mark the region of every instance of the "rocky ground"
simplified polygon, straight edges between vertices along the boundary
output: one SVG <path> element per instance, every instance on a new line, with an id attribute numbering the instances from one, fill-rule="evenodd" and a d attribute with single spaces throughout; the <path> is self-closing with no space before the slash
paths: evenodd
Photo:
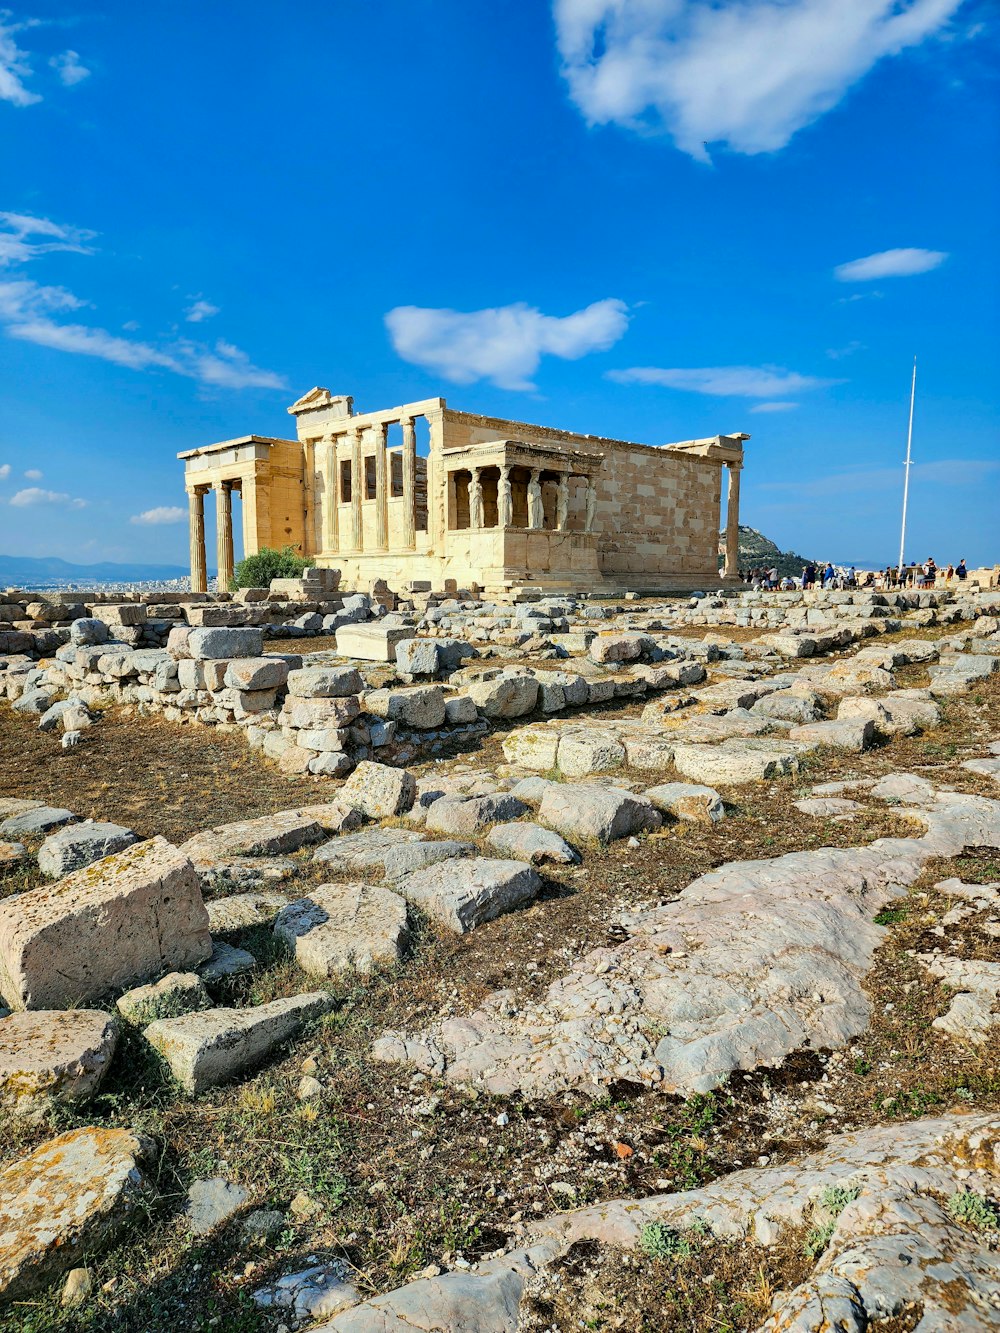
<path id="1" fill-rule="evenodd" d="M 680 711 L 618 697 L 561 721 L 500 720 L 462 754 L 398 769 L 363 761 L 345 783 L 282 773 L 236 736 L 109 708 L 80 747 L 65 750 L 31 718 L 0 703 L 0 977 L 11 1016 L 1 1019 L 0 1326 L 20 1330 L 483 1330 L 981 1330 L 1000 1323 L 1000 631 L 987 621 L 903 627 L 878 639 L 881 660 L 855 642 L 820 661 L 717 658 Z M 748 781 L 708 783 L 679 769 L 667 750 L 708 766 L 763 753 L 779 744 L 791 758 Z M 559 734 L 555 767 L 526 763 L 540 727 Z M 751 681 L 760 696 L 736 702 L 718 687 Z M 827 727 L 795 748 L 792 727 Z M 754 644 L 760 635 L 738 626 L 727 641 Z"/>

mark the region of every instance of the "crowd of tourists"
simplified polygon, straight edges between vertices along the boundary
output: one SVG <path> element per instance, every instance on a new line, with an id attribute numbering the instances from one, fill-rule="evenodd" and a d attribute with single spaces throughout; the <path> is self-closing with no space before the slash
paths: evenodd
<path id="1" fill-rule="evenodd" d="M 949 564 L 942 570 L 931 557 L 921 564 L 914 562 L 898 567 L 886 566 L 884 570 L 858 572 L 855 567 L 836 566 L 831 562 L 821 565 L 809 562 L 804 565 L 800 576 L 780 576 L 776 567 L 755 567 L 739 571 L 740 580 L 756 590 L 811 590 L 816 588 L 846 590 L 862 588 L 883 590 L 909 588 L 930 588 L 964 582 L 969 574 L 964 556 L 957 565 Z"/>

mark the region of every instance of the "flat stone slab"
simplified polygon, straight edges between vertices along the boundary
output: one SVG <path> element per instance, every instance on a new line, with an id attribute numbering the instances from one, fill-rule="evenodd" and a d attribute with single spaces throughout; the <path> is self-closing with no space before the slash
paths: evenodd
<path id="1" fill-rule="evenodd" d="M 294 952 L 296 961 L 302 970 L 313 976 L 333 977 L 351 970 L 367 973 L 377 964 L 397 963 L 409 939 L 406 902 L 397 893 L 377 885 L 354 884 L 340 885 L 319 885 L 309 895 L 286 906 L 278 915 L 274 924 L 274 936 Z"/>
<path id="2" fill-rule="evenodd" d="M 46 838 L 38 852 L 38 864 L 43 873 L 50 878 L 59 878 L 116 852 L 121 851 L 139 841 L 138 836 L 130 829 L 111 823 L 87 821 L 80 824 L 65 826 Z"/>
<path id="3" fill-rule="evenodd" d="M 257 965 L 257 961 L 253 954 L 243 949 L 232 946 L 222 941 L 214 941 L 211 955 L 207 961 L 199 966 L 198 975 L 205 985 L 210 986 L 227 979 L 247 973 Z"/>
<path id="4" fill-rule="evenodd" d="M 211 1007 L 211 1002 L 201 977 L 197 973 L 185 972 L 173 972 L 155 982 L 132 989 L 117 999 L 116 1006 L 123 1019 L 134 1026 L 144 1027 L 159 1018 L 173 1017 L 183 1013 Z"/>
<path id="5" fill-rule="evenodd" d="M 898 773 L 887 775 L 869 788 L 869 795 L 884 801 L 921 806 L 936 801 L 936 790 L 929 780 L 918 775 Z"/>
<path id="6" fill-rule="evenodd" d="M 682 821 L 712 824 L 725 819 L 725 811 L 722 799 L 713 788 L 697 784 L 677 783 L 667 783 L 646 789 L 642 794 L 660 810 Z"/>
<path id="7" fill-rule="evenodd" d="M 357 1304 L 361 1299 L 361 1294 L 347 1278 L 347 1266 L 335 1261 L 285 1275 L 272 1284 L 253 1293 L 254 1303 L 261 1309 L 288 1312 L 298 1324 L 331 1317 Z M 375 1333 L 378 1325 L 370 1325 L 370 1333 Z"/>
<path id="8" fill-rule="evenodd" d="M 29 855 L 26 847 L 22 843 L 4 841 L 0 841 L 0 868 L 8 868 L 27 860 Z"/>
<path id="9" fill-rule="evenodd" d="M 569 839 L 586 839 L 607 843 L 643 831 L 654 830 L 662 824 L 662 815 L 650 801 L 622 789 L 591 784 L 553 784 L 543 792 L 538 814 L 541 823 L 555 829 Z"/>
<path id="10" fill-rule="evenodd" d="M 332 839 L 313 853 L 313 860 L 328 866 L 331 873 L 351 874 L 363 870 L 382 870 L 387 856 L 392 852 L 402 847 L 423 841 L 425 835 L 418 831 L 391 827 L 364 829 Z"/>
<path id="11" fill-rule="evenodd" d="M 372 624 L 352 624 L 339 626 L 335 632 L 336 650 L 340 656 L 378 662 L 391 662 L 395 660 L 395 646 L 404 639 L 412 637 L 412 628 L 387 626 L 377 622 Z"/>
<path id="12" fill-rule="evenodd" d="M 31 1296 L 61 1274 L 108 1245 L 132 1223 L 154 1191 L 148 1172 L 155 1162 L 156 1150 L 151 1141 L 123 1129 L 85 1128 L 62 1134 L 0 1170 L 0 1297 L 7 1301 Z"/>
<path id="13" fill-rule="evenodd" d="M 993 1034 L 993 1030 L 1000 1022 L 1000 1014 L 995 1010 L 1000 996 L 1000 963 L 984 960 L 955 958 L 944 955 L 917 955 L 932 976 L 942 981 L 955 996 L 946 1012 L 932 1021 L 935 1028 L 974 1046 L 983 1045 Z"/>
<path id="14" fill-rule="evenodd" d="M 792 728 L 788 738 L 831 748 L 856 752 L 860 752 L 869 747 L 874 739 L 876 726 L 870 717 L 856 717 L 841 719 L 838 714 L 838 720 L 814 722 Z"/>
<path id="15" fill-rule="evenodd" d="M 797 771 L 801 755 L 814 747 L 803 743 L 752 738 L 727 740 L 718 745 L 676 745 L 674 752 L 674 763 L 679 773 L 697 782 L 712 786 L 762 781 Z"/>
<path id="16" fill-rule="evenodd" d="M 188 858 L 160 836 L 135 845 L 69 875 L 53 884 L 32 890 L 0 903 L 0 992 L 12 1008 L 47 1009 L 74 1006 L 203 961 L 211 951 L 207 913 L 202 899 L 200 879 Z"/>
<path id="17" fill-rule="evenodd" d="M 990 758 L 981 758 L 964 761 L 961 766 L 968 771 L 983 776 L 991 778 L 995 781 L 1000 782 L 1000 756 Z"/>
<path id="18" fill-rule="evenodd" d="M 489 847 L 506 856 L 535 865 L 546 864 L 577 864 L 581 856 L 558 834 L 529 821 L 495 825 L 485 838 Z"/>
<path id="19" fill-rule="evenodd" d="M 209 920 L 209 930 L 213 937 L 246 929 L 254 926 L 270 924 L 281 910 L 289 904 L 288 896 L 273 892 L 262 891 L 235 894 L 211 900 L 206 904 Z"/>
<path id="20" fill-rule="evenodd" d="M 398 845 L 386 852 L 382 863 L 385 881 L 394 882 L 413 872 L 444 861 L 473 855 L 476 849 L 474 844 L 460 841 L 438 839 Z"/>
<path id="21" fill-rule="evenodd" d="M 395 889 L 408 900 L 420 908 L 436 923 L 457 934 L 462 934 L 533 899 L 541 887 L 541 878 L 531 866 L 520 861 L 472 858 L 445 861 L 413 873 L 396 882 Z"/>
<path id="22" fill-rule="evenodd" d="M 51 1103 L 76 1103 L 88 1100 L 98 1088 L 111 1063 L 117 1042 L 117 1025 L 110 1015 L 99 1011 L 81 1009 L 13 1013 L 0 1021 L 0 1101 L 17 1115 L 33 1116 L 43 1111 Z"/>
<path id="23" fill-rule="evenodd" d="M 185 1213 L 192 1232 L 195 1236 L 206 1236 L 223 1226 L 246 1204 L 250 1197 L 249 1192 L 238 1184 L 217 1177 L 194 1181 L 189 1189 Z"/>
<path id="24" fill-rule="evenodd" d="M 278 1000 L 246 1010 L 216 1008 L 155 1022 L 145 1029 L 143 1036 L 166 1062 L 174 1076 L 187 1092 L 195 1094 L 244 1074 L 265 1061 L 277 1047 L 299 1033 L 305 1024 L 319 1017 L 333 1006 L 333 997 L 325 992 L 315 992 Z"/>
<path id="25" fill-rule="evenodd" d="M 859 810 L 863 808 L 860 803 L 846 798 L 828 797 L 811 797 L 801 799 L 793 802 L 794 807 L 803 813 L 815 817 L 854 818 Z"/>
<path id="26" fill-rule="evenodd" d="M 22 838 L 38 838 L 54 829 L 73 821 L 77 817 L 70 811 L 62 808 L 43 806 L 36 806 L 29 809 L 10 816 L 0 823 L 0 838 L 14 840 Z"/>
<path id="27" fill-rule="evenodd" d="M 326 834 L 318 820 L 295 810 L 288 810 L 250 820 L 218 826 L 195 835 L 180 846 L 180 850 L 199 868 L 240 857 L 276 856 L 294 851 L 306 845 L 320 841 Z"/>

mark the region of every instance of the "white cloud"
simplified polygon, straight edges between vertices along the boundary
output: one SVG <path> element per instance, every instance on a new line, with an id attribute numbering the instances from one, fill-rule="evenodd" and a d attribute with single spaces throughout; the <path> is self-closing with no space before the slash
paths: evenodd
<path id="1" fill-rule="evenodd" d="M 32 71 L 27 54 L 17 46 L 15 35 L 32 24 L 10 22 L 12 16 L 8 10 L 0 10 L 0 100 L 5 100 L 16 106 L 23 107 L 39 102 L 42 97 L 25 87 L 24 80 L 31 76 Z"/>
<path id="2" fill-rule="evenodd" d="M 219 308 L 206 300 L 198 298 L 185 310 L 185 317 L 188 322 L 199 323 L 219 313 Z"/>
<path id="3" fill-rule="evenodd" d="M 0 465 L 0 482 L 8 479 L 11 473 L 11 464 Z"/>
<path id="4" fill-rule="evenodd" d="M 24 472 L 24 477 L 29 480 L 37 481 L 42 479 L 43 475 L 42 471 L 38 469 L 29 469 Z"/>
<path id="5" fill-rule="evenodd" d="M 523 302 L 470 312 L 402 306 L 387 312 L 385 321 L 394 349 L 403 360 L 420 365 L 456 383 L 470 383 L 485 378 L 504 389 L 527 390 L 534 387 L 530 379 L 545 354 L 572 361 L 592 352 L 606 350 L 622 337 L 628 325 L 628 308 L 622 300 L 604 299 L 565 317 L 549 316 Z"/>
<path id="6" fill-rule="evenodd" d="M 607 378 L 623 384 L 655 385 L 715 396 L 736 396 L 774 399 L 811 389 L 826 387 L 842 382 L 803 375 L 777 367 L 729 366 L 731 367 L 676 368 L 637 367 L 607 372 Z"/>
<path id="7" fill-rule="evenodd" d="M 63 287 L 43 286 L 28 278 L 14 278 L 0 283 L 0 321 L 9 337 L 69 353 L 95 357 L 133 370 L 165 369 L 211 387 L 235 389 L 256 388 L 284 390 L 287 386 L 283 377 L 253 365 L 245 352 L 222 339 L 212 347 L 184 340 L 162 346 L 114 334 L 103 328 L 59 321 L 54 315 L 81 308 L 88 304 Z M 87 243 L 95 233 L 22 214 L 0 211 L 0 264 L 23 264 L 51 250 L 93 253 Z"/>
<path id="8" fill-rule="evenodd" d="M 882 59 L 917 44 L 944 27 L 964 0 L 553 0 L 558 47 L 572 99 L 591 125 L 614 123 L 637 130 L 666 129 L 683 152 L 707 161 L 707 143 L 721 143 L 740 153 L 753 154 L 778 150 L 797 132 L 837 105 L 848 90 Z"/>
<path id="9" fill-rule="evenodd" d="M 48 63 L 57 73 L 64 86 L 72 86 L 84 80 L 90 76 L 91 71 L 81 63 L 78 53 L 73 50 L 67 50 L 49 59 Z"/>
<path id="10" fill-rule="evenodd" d="M 910 276 L 930 271 L 941 265 L 949 257 L 947 252 L 915 248 L 899 248 L 885 251 L 839 265 L 834 270 L 835 278 L 841 282 L 860 282 L 877 280 L 891 277 Z"/>
<path id="11" fill-rule="evenodd" d="M 35 487 L 19 490 L 10 500 L 10 505 L 18 507 L 29 507 L 41 505 L 59 505 L 77 509 L 86 507 L 87 503 L 84 499 L 73 498 L 67 493 L 62 493 Z"/>
<path id="12" fill-rule="evenodd" d="M 865 345 L 857 340 L 853 340 L 841 348 L 829 348 L 826 352 L 827 357 L 833 360 L 839 360 L 852 355 L 858 351 L 865 350 Z"/>
<path id="13" fill-rule="evenodd" d="M 131 524 L 142 525 L 161 525 L 178 523 L 184 521 L 187 517 L 187 510 L 178 506 L 159 506 L 132 516 L 129 520 Z"/>
<path id="14" fill-rule="evenodd" d="M 776 413 L 796 409 L 800 405 L 796 402 L 790 401 L 777 401 L 773 402 L 762 402 L 751 407 L 749 411 L 753 413 Z"/>

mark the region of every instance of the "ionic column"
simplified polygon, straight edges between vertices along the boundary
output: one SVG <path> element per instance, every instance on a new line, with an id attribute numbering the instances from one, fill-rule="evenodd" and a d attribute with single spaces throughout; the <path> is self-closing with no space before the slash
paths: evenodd
<path id="1" fill-rule="evenodd" d="M 447 499 L 446 530 L 453 530 L 457 525 L 457 485 L 454 471 L 448 471 L 447 476 Z"/>
<path id="2" fill-rule="evenodd" d="M 724 577 L 736 577 L 738 572 L 739 510 L 739 497 L 741 464 L 727 464 L 728 476 L 727 516 L 725 546 Z"/>
<path id="3" fill-rule="evenodd" d="M 218 590 L 227 590 L 234 571 L 233 535 L 232 530 L 232 494 L 229 482 L 220 482 L 216 487 L 217 553 L 218 575 Z"/>
<path id="4" fill-rule="evenodd" d="M 379 423 L 373 427 L 376 452 L 375 456 L 376 466 L 376 509 L 375 513 L 376 523 L 375 547 L 379 550 L 386 550 L 388 545 L 387 500 L 387 424 Z"/>
<path id="5" fill-rule="evenodd" d="M 569 475 L 564 472 L 559 475 L 557 494 L 557 507 L 556 526 L 558 530 L 565 530 L 567 526 L 569 501 Z"/>
<path id="6" fill-rule="evenodd" d="M 303 443 L 303 502 L 304 510 L 303 533 L 303 555 L 307 556 L 313 553 L 315 545 L 315 487 L 314 464 L 314 442 L 306 439 Z"/>
<path id="7" fill-rule="evenodd" d="M 324 437 L 324 471 L 325 475 L 324 496 L 326 504 L 323 543 L 323 549 L 332 553 L 339 550 L 338 477 L 338 461 L 337 438 L 334 434 Z"/>
<path id="8" fill-rule="evenodd" d="M 415 513 L 416 495 L 415 487 L 416 471 L 416 442 L 415 423 L 412 417 L 402 419 L 403 446 L 402 461 L 403 513 L 402 546 L 408 549 L 415 549 L 416 541 Z"/>
<path id="9" fill-rule="evenodd" d="M 351 493 L 352 515 L 352 549 L 359 552 L 363 550 L 362 487 L 362 461 L 360 432 L 356 429 L 348 433 L 351 444 Z"/>
<path id="10" fill-rule="evenodd" d="M 198 489 L 188 491 L 189 507 L 189 527 L 191 582 L 191 592 L 207 592 L 207 575 L 204 518 L 204 492 Z"/>

